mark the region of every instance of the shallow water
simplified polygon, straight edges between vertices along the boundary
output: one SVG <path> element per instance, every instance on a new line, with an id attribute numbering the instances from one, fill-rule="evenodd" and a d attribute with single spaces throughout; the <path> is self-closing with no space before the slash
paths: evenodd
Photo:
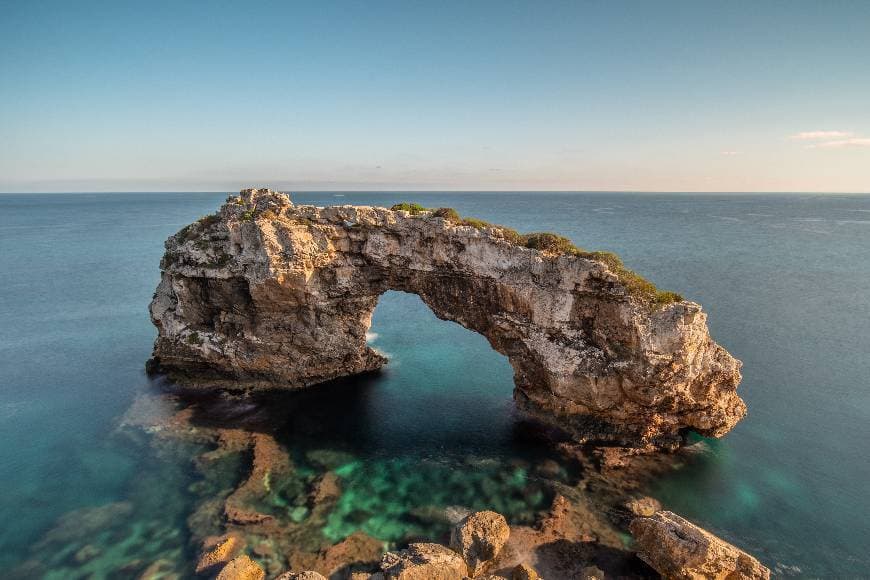
<path id="1" fill-rule="evenodd" d="M 783 574 L 834 576 L 859 575 L 870 569 L 870 500 L 864 492 L 870 471 L 865 445 L 870 428 L 870 197 L 791 195 L 472 194 L 348 194 L 338 199 L 329 194 L 297 194 L 297 203 L 357 203 L 387 205 L 404 200 L 445 207 L 525 231 L 550 230 L 566 234 L 582 247 L 613 250 L 663 288 L 674 289 L 705 305 L 713 337 L 744 362 L 742 392 L 750 414 L 706 456 L 654 484 L 650 490 L 668 506 L 746 548 Z M 195 447 L 156 451 L 147 433 L 117 427 L 135 397 L 154 391 L 142 370 L 155 334 L 146 309 L 157 280 L 163 240 L 188 222 L 214 210 L 227 195 L 221 194 L 112 194 L 0 195 L 0 373 L 0 479 L 4 492 L 0 505 L 0 566 L 7 568 L 37 556 L 47 577 L 131 575 L 158 558 L 181 561 L 190 557 L 186 521 L 195 503 L 239 477 L 239 465 L 230 460 L 205 479 L 190 464 Z M 451 323 L 438 321 L 415 296 L 388 292 L 375 311 L 372 344 L 392 356 L 387 372 L 295 396 L 270 406 L 267 419 L 290 452 L 301 478 L 307 470 L 336 469 L 345 493 L 319 532 L 328 543 L 360 528 L 386 541 L 443 534 L 447 524 L 429 515 L 432 507 L 494 507 L 523 522 L 549 502 L 550 486 L 532 467 L 549 453 L 512 412 L 510 367 L 483 339 Z M 73 514 L 56 526 L 56 520 L 74 509 L 107 506 Z M 567 469 L 555 477 L 569 483 L 576 474 Z"/>

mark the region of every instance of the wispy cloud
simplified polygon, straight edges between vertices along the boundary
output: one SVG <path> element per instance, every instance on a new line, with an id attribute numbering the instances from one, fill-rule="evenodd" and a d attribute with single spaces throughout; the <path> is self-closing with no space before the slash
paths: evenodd
<path id="1" fill-rule="evenodd" d="M 791 140 L 796 141 L 809 142 L 805 146 L 806 149 L 834 149 L 864 147 L 870 147 L 870 138 L 863 137 L 850 131 L 808 131 L 795 134 L 788 137 Z"/>
<path id="2" fill-rule="evenodd" d="M 726 150 L 721 152 L 721 154 L 725 156 L 734 156 L 739 154 L 739 152 L 738 151 L 730 150 Z"/>
<path id="3" fill-rule="evenodd" d="M 870 147 L 870 138 L 862 138 L 857 137 L 853 138 L 825 141 L 811 145 L 810 148 L 838 148 L 861 147 Z"/>
<path id="4" fill-rule="evenodd" d="M 802 132 L 790 136 L 789 139 L 803 141 L 818 140 L 845 139 L 851 137 L 854 133 L 843 131 L 808 131 Z"/>

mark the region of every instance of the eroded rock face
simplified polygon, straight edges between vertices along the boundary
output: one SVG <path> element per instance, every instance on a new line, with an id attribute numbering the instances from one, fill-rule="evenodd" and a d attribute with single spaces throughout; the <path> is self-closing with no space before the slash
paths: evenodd
<path id="1" fill-rule="evenodd" d="M 462 555 L 468 567 L 469 572 L 473 577 L 485 570 L 487 564 L 497 556 L 508 539 L 510 534 L 510 529 L 506 520 L 503 515 L 490 511 L 481 511 L 472 514 L 462 520 L 452 531 L 450 543 L 451 548 Z"/>
<path id="2" fill-rule="evenodd" d="M 771 571 L 752 556 L 677 515 L 668 511 L 660 511 L 649 517 L 636 518 L 630 525 L 631 532 L 637 542 L 638 556 L 667 579 L 768 580 Z"/>
<path id="3" fill-rule="evenodd" d="M 736 393 L 740 363 L 710 338 L 701 306 L 684 300 L 659 307 L 634 295 L 606 263 L 580 256 L 543 252 L 516 245 L 502 229 L 458 224 L 427 212 L 416 215 L 377 207 L 336 206 L 323 208 L 293 205 L 286 195 L 266 190 L 244 190 L 214 214 L 184 229 L 167 241 L 160 282 L 151 305 L 152 320 L 160 331 L 149 368 L 185 385 L 234 389 L 297 388 L 380 368 L 387 360 L 367 345 L 365 337 L 379 296 L 389 289 L 417 293 L 438 317 L 456 322 L 486 337 L 494 349 L 507 356 L 514 370 L 516 404 L 524 410 L 571 433 L 577 441 L 609 441 L 624 445 L 674 445 L 688 427 L 708 436 L 722 436 L 743 416 L 746 407 Z"/>

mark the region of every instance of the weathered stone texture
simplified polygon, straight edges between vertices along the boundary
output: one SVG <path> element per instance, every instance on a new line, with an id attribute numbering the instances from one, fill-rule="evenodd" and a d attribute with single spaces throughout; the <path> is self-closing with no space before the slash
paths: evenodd
<path id="1" fill-rule="evenodd" d="M 771 571 L 750 555 L 681 517 L 669 511 L 659 511 L 652 516 L 635 518 L 629 527 L 637 543 L 638 556 L 665 578 L 692 580 L 702 579 L 721 580 L 769 580 Z"/>
<path id="2" fill-rule="evenodd" d="M 184 385 L 235 389 L 300 388 L 335 378 L 378 369 L 387 359 L 366 344 L 366 335 L 379 295 L 390 289 L 418 294 L 438 317 L 456 322 L 486 337 L 494 349 L 507 356 L 514 370 L 515 400 L 520 408 L 571 433 L 576 441 L 606 441 L 624 445 L 673 446 L 686 428 L 710 436 L 722 436 L 743 416 L 746 407 L 736 393 L 740 363 L 710 338 L 700 305 L 686 301 L 657 306 L 630 293 L 617 274 L 601 261 L 574 255 L 543 252 L 513 244 L 502 229 L 457 224 L 427 212 L 417 215 L 375 207 L 337 206 L 324 208 L 293 205 L 286 195 L 266 190 L 245 190 L 214 214 L 192 224 L 167 241 L 160 282 L 151 305 L 152 320 L 160 331 L 149 367 Z"/>
<path id="3" fill-rule="evenodd" d="M 461 556 L 448 548 L 438 544 L 430 543 L 414 543 L 409 545 L 407 549 L 397 552 L 387 552 L 383 557 L 381 568 L 387 580 L 461 580 L 468 575 L 467 567 Z"/>
<path id="4" fill-rule="evenodd" d="M 265 580 L 265 572 L 260 566 L 246 555 L 242 555 L 228 562 L 216 577 L 216 580 Z"/>
<path id="5" fill-rule="evenodd" d="M 472 576 L 476 576 L 485 570 L 488 563 L 495 559 L 510 536 L 510 529 L 506 520 L 503 515 L 490 511 L 480 511 L 472 514 L 463 519 L 452 531 L 450 543 L 450 548 L 462 555 Z"/>

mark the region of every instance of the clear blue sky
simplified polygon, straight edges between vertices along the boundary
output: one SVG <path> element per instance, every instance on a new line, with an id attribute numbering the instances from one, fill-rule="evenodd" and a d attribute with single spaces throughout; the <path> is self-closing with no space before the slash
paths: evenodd
<path id="1" fill-rule="evenodd" d="M 711 191 L 870 191 L 870 1 L 502 2 L 265 2 L 61 1 L 0 1 L 0 191 L 236 190 L 251 184 L 291 189 L 513 189 Z"/>

